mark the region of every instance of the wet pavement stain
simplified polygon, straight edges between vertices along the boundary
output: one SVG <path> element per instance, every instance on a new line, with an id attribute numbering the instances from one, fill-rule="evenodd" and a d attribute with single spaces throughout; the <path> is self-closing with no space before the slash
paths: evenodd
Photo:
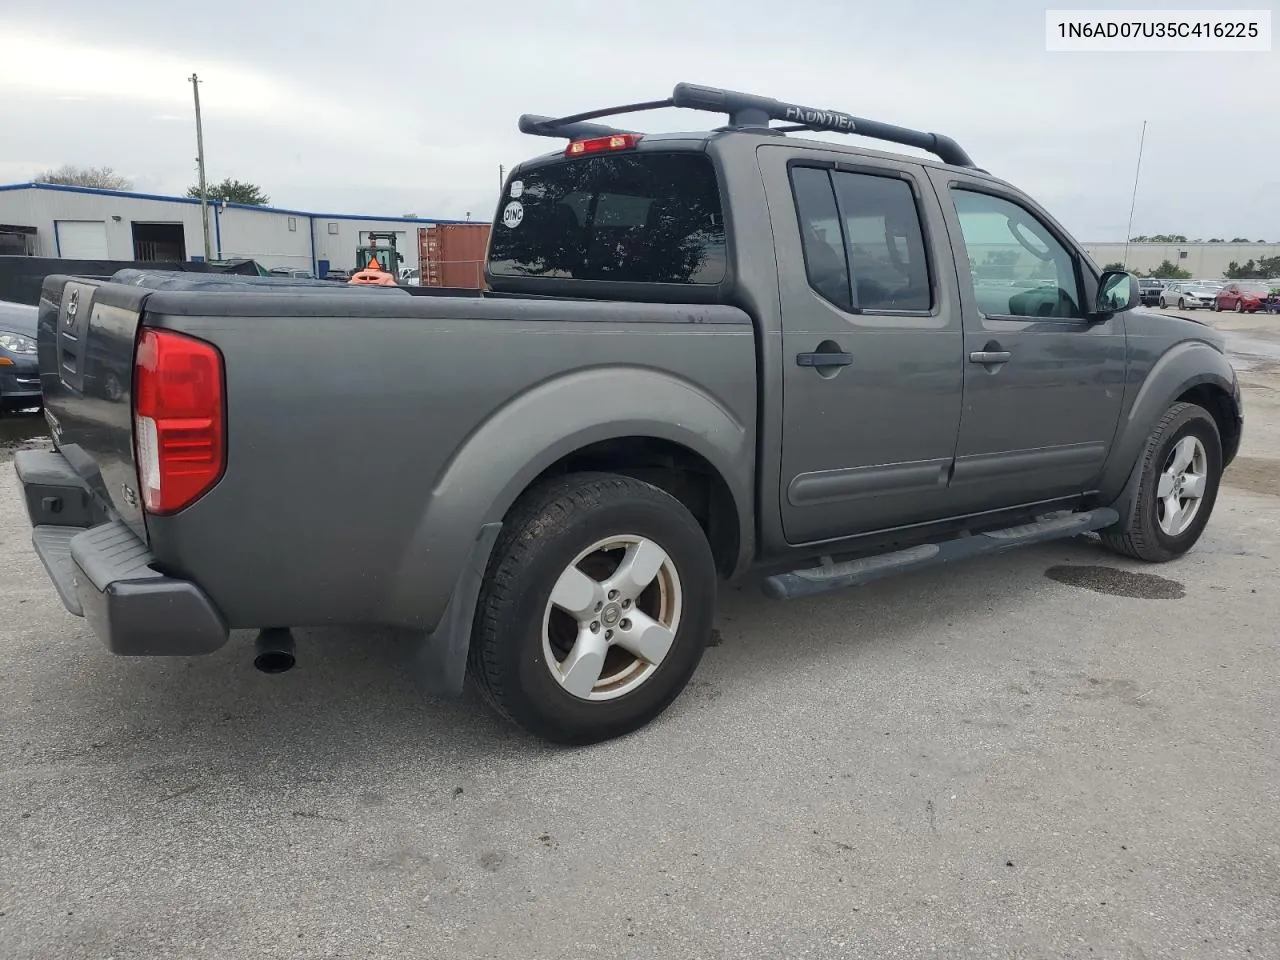
<path id="1" fill-rule="evenodd" d="M 1156 575 L 1129 571 L 1111 567 L 1086 565 L 1057 565 L 1045 571 L 1047 577 L 1057 582 L 1109 595 L 1141 599 L 1161 600 L 1180 599 L 1186 595 L 1183 583 Z"/>
<path id="2" fill-rule="evenodd" d="M 1247 457 L 1238 457 L 1223 474 L 1222 484 L 1260 494 L 1280 497 L 1280 461 L 1270 459 Z"/>

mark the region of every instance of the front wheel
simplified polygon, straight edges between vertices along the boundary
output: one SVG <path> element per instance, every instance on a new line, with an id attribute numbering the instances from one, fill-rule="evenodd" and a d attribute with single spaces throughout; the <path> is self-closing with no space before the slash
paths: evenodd
<path id="1" fill-rule="evenodd" d="M 1234 312 L 1239 313 L 1245 313 L 1244 305 L 1242 300 L 1237 300 L 1234 308 Z"/>
<path id="2" fill-rule="evenodd" d="M 477 610 L 469 656 L 469 672 L 484 698 L 501 714 L 536 735 L 561 744 L 590 744 L 623 735 L 651 722 L 680 694 L 698 665 L 711 632 L 717 580 L 711 549 L 698 522 L 680 502 L 652 485 L 631 478 L 605 474 L 578 474 L 548 482 L 525 495 L 507 517 L 488 569 Z"/>
<path id="3" fill-rule="evenodd" d="M 1136 502 L 1127 527 L 1111 528 L 1100 533 L 1104 545 L 1112 551 L 1150 562 L 1165 562 L 1183 555 L 1198 541 L 1208 521 L 1216 500 L 1222 469 L 1221 439 L 1215 421 L 1202 407 L 1186 403 L 1176 403 L 1169 409 L 1153 431 L 1145 449 Z"/>
<path id="4" fill-rule="evenodd" d="M 1186 310 L 1186 304 L 1184 298 L 1180 297 L 1177 305 L 1180 310 Z"/>

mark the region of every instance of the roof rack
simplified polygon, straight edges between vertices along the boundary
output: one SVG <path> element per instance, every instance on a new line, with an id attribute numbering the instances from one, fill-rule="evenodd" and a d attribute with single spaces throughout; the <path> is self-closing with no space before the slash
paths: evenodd
<path id="1" fill-rule="evenodd" d="M 729 115 L 729 126 L 719 129 L 765 131 L 781 134 L 804 131 L 828 131 L 862 136 L 923 149 L 950 165 L 974 168 L 975 164 L 955 140 L 944 135 L 919 131 L 853 116 L 839 111 L 810 108 L 750 94 L 687 83 L 677 83 L 670 98 L 606 108 L 555 118 L 527 114 L 520 117 L 519 129 L 526 134 L 577 139 L 639 132 L 587 122 L 598 118 L 675 107 Z M 771 121 L 778 121 L 789 125 L 773 127 Z"/>

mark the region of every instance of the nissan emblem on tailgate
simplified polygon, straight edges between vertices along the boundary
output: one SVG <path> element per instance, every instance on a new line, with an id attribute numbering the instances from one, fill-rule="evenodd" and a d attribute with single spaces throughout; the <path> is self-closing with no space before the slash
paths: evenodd
<path id="1" fill-rule="evenodd" d="M 73 325 L 78 311 L 79 291 L 73 288 L 70 293 L 64 323 L 68 327 Z"/>

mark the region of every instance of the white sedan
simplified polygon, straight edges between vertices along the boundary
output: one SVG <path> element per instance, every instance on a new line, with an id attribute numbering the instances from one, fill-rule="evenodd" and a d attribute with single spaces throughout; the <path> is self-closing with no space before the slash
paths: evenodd
<path id="1" fill-rule="evenodd" d="M 1180 309 L 1212 308 L 1217 291 L 1210 287 L 1192 283 L 1174 283 L 1165 287 L 1159 297 L 1159 306 L 1166 309 L 1175 306 Z"/>

